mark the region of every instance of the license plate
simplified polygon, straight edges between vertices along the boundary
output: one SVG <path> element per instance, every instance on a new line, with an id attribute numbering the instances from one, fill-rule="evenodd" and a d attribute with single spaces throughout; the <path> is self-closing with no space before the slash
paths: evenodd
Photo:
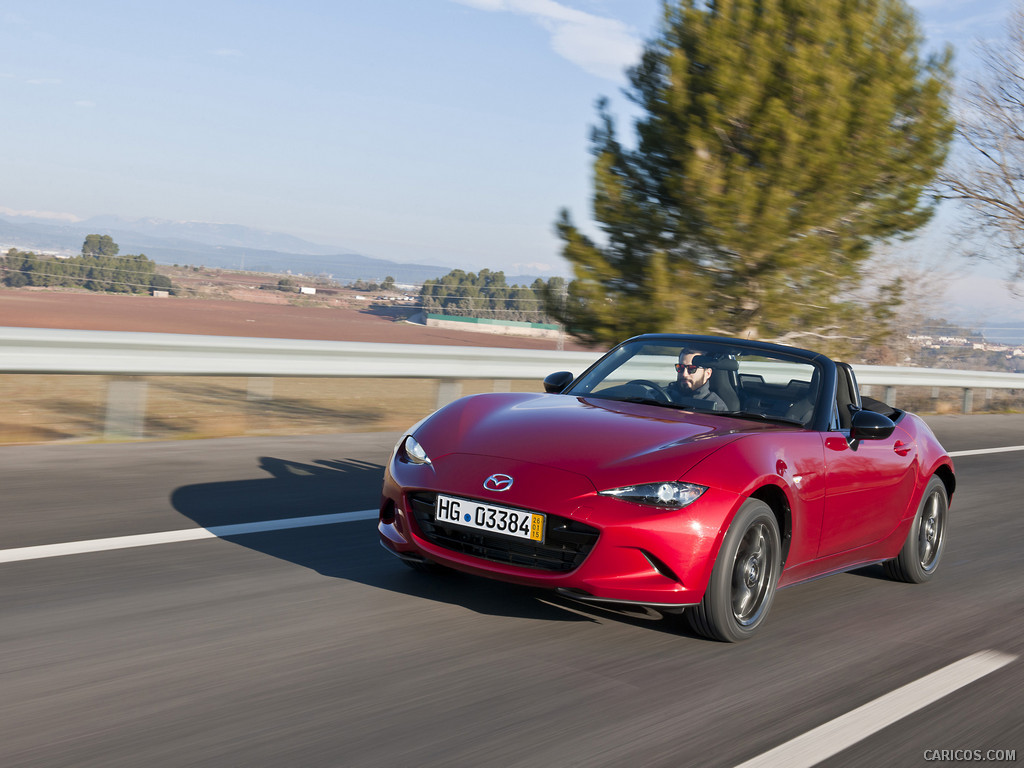
<path id="1" fill-rule="evenodd" d="M 539 542 L 543 542 L 545 516 L 540 513 L 534 513 L 467 499 L 438 494 L 435 508 L 435 518 L 438 522 L 507 535 Z"/>

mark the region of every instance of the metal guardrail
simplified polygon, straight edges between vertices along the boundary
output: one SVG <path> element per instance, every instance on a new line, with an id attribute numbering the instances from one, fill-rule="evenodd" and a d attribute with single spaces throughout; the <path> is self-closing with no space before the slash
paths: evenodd
<path id="1" fill-rule="evenodd" d="M 459 379 L 539 380 L 553 371 L 568 370 L 578 374 L 599 358 L 599 353 L 494 348 L 256 338 L 149 333 L 0 327 L 0 373 L 108 375 L 114 377 L 108 391 L 108 432 L 133 432 L 140 419 L 132 404 L 145 399 L 132 389 L 145 385 L 126 382 L 124 378 L 157 375 L 236 376 L 256 378 L 309 377 L 417 378 L 438 380 L 438 407 L 460 395 Z M 1024 390 L 1024 374 L 902 367 L 856 366 L 860 385 L 886 388 L 885 400 L 891 402 L 891 387 L 961 388 L 965 414 L 971 411 L 973 390 L 1003 389 Z"/>
<path id="2" fill-rule="evenodd" d="M 562 368 L 578 374 L 597 359 L 600 353 L 469 347 L 280 339 L 105 331 L 88 331 L 0 327 L 0 373 L 35 373 L 64 374 L 252 376 L 452 378 L 537 379 Z M 862 385 L 1010 389 L 1024 389 L 1024 374 L 887 366 L 856 366 L 857 379 Z"/>
<path id="3" fill-rule="evenodd" d="M 1024 374 L 1006 372 L 902 367 L 892 366 L 854 366 L 858 383 L 864 385 L 931 387 L 1010 389 L 1024 389 Z"/>
<path id="4" fill-rule="evenodd" d="M 561 368 L 581 372 L 599 357 L 598 353 L 471 347 L 371 343 L 102 331 L 87 331 L 0 327 L 0 373 L 145 375 L 245 376 L 252 377 L 339 377 L 477 379 L 539 379 Z"/>

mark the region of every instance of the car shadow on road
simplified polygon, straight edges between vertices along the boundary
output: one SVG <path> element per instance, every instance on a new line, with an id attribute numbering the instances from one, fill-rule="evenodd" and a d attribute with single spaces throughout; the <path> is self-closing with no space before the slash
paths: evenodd
<path id="1" fill-rule="evenodd" d="M 848 572 L 848 573 L 865 578 L 889 582 L 894 581 L 886 573 L 882 563 L 877 563 L 870 565 L 861 567 Z"/>
<path id="2" fill-rule="evenodd" d="M 550 591 L 502 583 L 445 569 L 425 574 L 411 569 L 380 547 L 375 520 L 357 520 L 349 522 L 223 537 L 234 544 L 313 570 L 330 578 L 342 579 L 420 599 L 457 605 L 482 614 L 550 621 L 595 622 L 609 619 L 678 634 L 691 634 L 679 617 L 638 610 L 618 610 L 565 599 Z M 379 505 L 382 465 L 346 458 L 316 460 L 310 463 L 266 456 L 258 458 L 259 466 L 268 476 L 260 478 L 183 486 L 172 492 L 171 503 L 178 512 L 204 528 L 376 509 Z"/>

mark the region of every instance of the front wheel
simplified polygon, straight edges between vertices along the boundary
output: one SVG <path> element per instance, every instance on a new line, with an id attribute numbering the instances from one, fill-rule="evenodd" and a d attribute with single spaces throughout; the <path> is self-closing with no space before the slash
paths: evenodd
<path id="1" fill-rule="evenodd" d="M 891 579 L 913 583 L 922 583 L 931 579 L 937 569 L 945 544 L 948 513 L 948 498 L 945 487 L 940 478 L 933 476 L 929 482 L 901 552 L 897 557 L 884 563 L 885 572 Z"/>
<path id="2" fill-rule="evenodd" d="M 740 509 L 728 530 L 712 571 L 708 587 L 700 604 L 686 611 L 692 629 L 706 637 L 727 642 L 737 642 L 750 638 L 765 619 L 773 601 L 781 570 L 781 543 L 777 520 L 769 506 L 758 499 L 748 499 Z"/>

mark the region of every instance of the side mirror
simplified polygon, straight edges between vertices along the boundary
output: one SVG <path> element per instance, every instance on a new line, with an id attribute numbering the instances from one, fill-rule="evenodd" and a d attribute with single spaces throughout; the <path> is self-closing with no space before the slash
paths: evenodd
<path id="1" fill-rule="evenodd" d="M 543 380 L 544 390 L 547 393 L 561 393 L 575 378 L 571 372 L 565 371 L 562 371 L 550 374 Z"/>
<path id="2" fill-rule="evenodd" d="M 852 417 L 850 441 L 867 440 L 880 440 L 888 438 L 893 432 L 895 428 L 894 422 L 883 414 L 868 410 L 857 410 Z"/>

